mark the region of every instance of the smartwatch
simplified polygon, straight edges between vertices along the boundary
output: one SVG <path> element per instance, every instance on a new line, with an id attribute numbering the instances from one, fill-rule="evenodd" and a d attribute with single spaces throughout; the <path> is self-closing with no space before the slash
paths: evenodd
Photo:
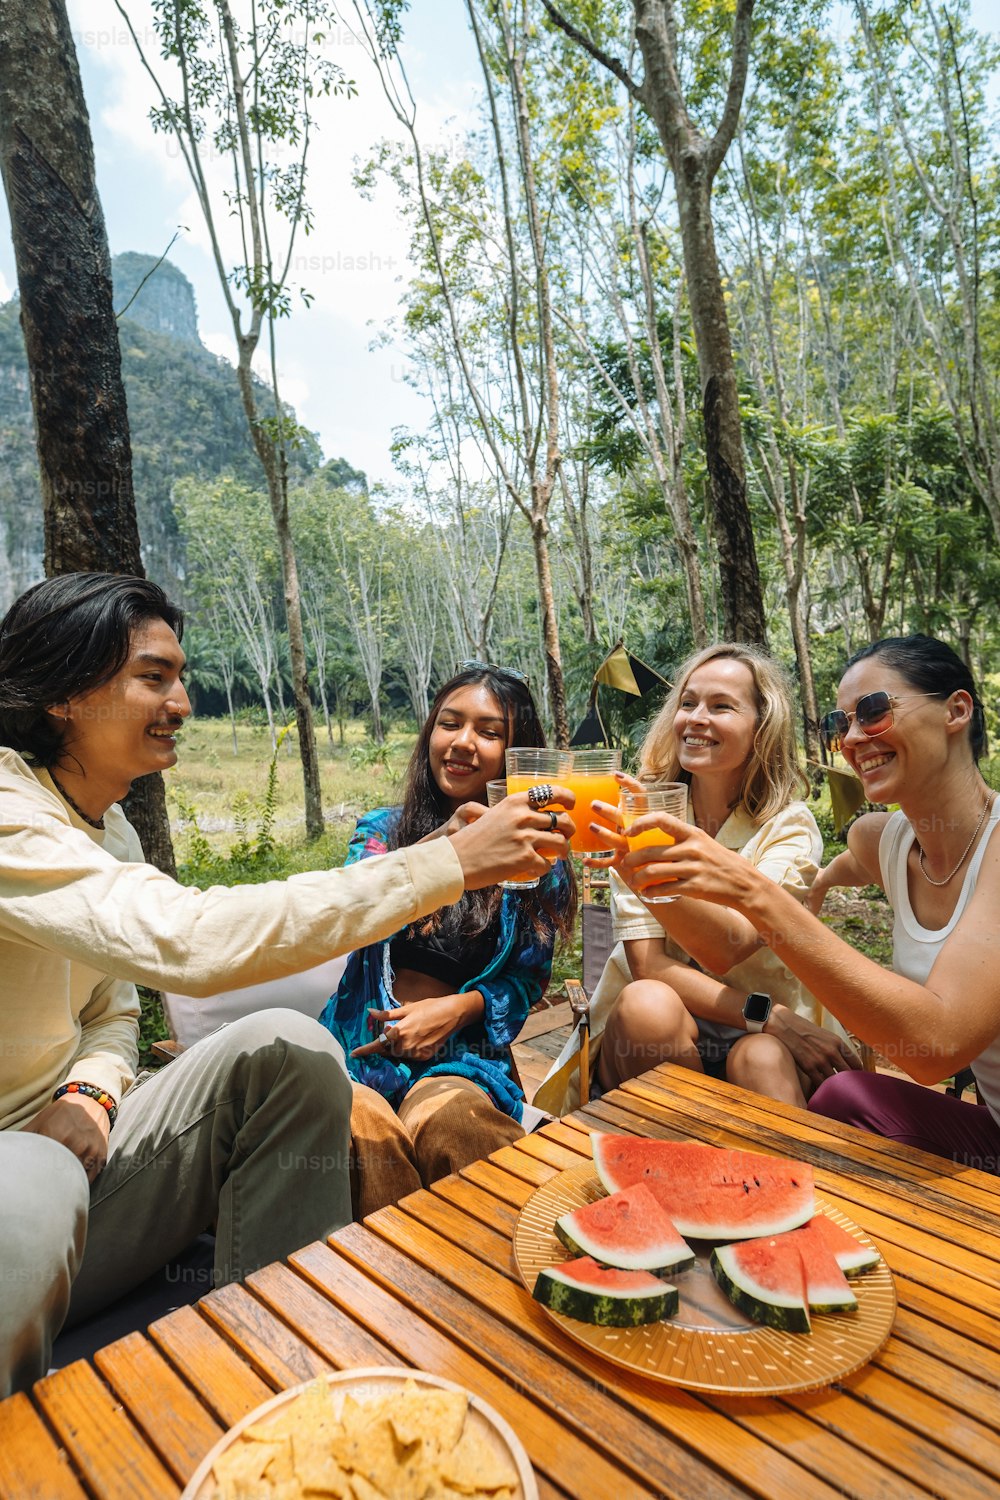
<path id="1" fill-rule="evenodd" d="M 771 1013 L 773 1001 L 770 995 L 762 992 L 753 992 L 747 995 L 742 1008 L 742 1012 L 747 1033 L 754 1033 L 761 1032 L 766 1024 Z"/>

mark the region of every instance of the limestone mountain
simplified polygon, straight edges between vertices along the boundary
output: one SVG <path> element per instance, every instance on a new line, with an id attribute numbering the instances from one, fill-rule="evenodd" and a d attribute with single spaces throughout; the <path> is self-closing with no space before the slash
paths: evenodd
<path id="1" fill-rule="evenodd" d="M 193 288 L 185 275 L 169 262 L 130 252 L 113 258 L 114 291 L 131 433 L 136 504 L 146 572 L 176 597 L 184 598 L 184 557 L 170 496 L 178 478 L 211 478 L 228 471 L 254 487 L 263 487 L 263 476 L 248 433 L 232 365 L 212 353 L 200 342 Z M 42 515 L 26 360 L 16 298 L 0 308 L 0 613 L 25 588 L 42 576 L 43 542 Z M 323 461 L 318 444 L 313 439 L 298 450 L 293 461 L 302 474 L 314 471 Z M 343 460 L 336 460 L 337 483 L 365 486 L 364 477 Z"/>

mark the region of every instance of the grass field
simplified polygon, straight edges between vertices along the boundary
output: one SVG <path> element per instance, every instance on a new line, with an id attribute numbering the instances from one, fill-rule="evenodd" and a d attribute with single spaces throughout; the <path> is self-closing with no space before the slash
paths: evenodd
<path id="1" fill-rule="evenodd" d="M 195 810 L 200 828 L 214 848 L 222 850 L 241 822 L 261 804 L 266 793 L 272 750 L 267 729 L 240 724 L 237 729 L 239 753 L 234 755 L 229 721 L 196 718 L 185 725 L 179 743 L 179 764 L 165 777 L 171 820 L 179 859 L 183 857 L 185 833 L 182 811 L 186 806 Z M 325 815 L 332 828 L 353 822 L 359 812 L 391 799 L 414 742 L 414 736 L 390 735 L 384 748 L 374 747 L 359 722 L 346 725 L 344 746 L 330 746 L 321 726 L 318 744 Z M 282 839 L 293 843 L 304 838 L 302 774 L 294 734 L 288 736 L 277 755 L 275 831 Z"/>

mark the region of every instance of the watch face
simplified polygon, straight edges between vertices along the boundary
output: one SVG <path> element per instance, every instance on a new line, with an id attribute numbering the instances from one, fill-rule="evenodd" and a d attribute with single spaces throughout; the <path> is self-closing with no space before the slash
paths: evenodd
<path id="1" fill-rule="evenodd" d="M 772 1005 L 771 997 L 765 993 L 756 992 L 748 995 L 743 1007 L 743 1015 L 748 1022 L 763 1023 L 768 1019 Z"/>

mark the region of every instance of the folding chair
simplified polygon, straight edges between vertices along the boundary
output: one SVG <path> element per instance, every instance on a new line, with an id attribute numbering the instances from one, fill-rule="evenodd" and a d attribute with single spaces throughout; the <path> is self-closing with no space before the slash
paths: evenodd
<path id="1" fill-rule="evenodd" d="M 590 1000 L 614 947 L 610 901 L 610 883 L 607 877 L 584 865 L 581 887 L 582 980 L 566 979 L 565 988 L 580 1039 L 579 1056 L 580 1094 L 581 1105 L 589 1100 L 589 1082 Z M 602 901 L 594 899 L 599 895 L 604 896 Z"/>

